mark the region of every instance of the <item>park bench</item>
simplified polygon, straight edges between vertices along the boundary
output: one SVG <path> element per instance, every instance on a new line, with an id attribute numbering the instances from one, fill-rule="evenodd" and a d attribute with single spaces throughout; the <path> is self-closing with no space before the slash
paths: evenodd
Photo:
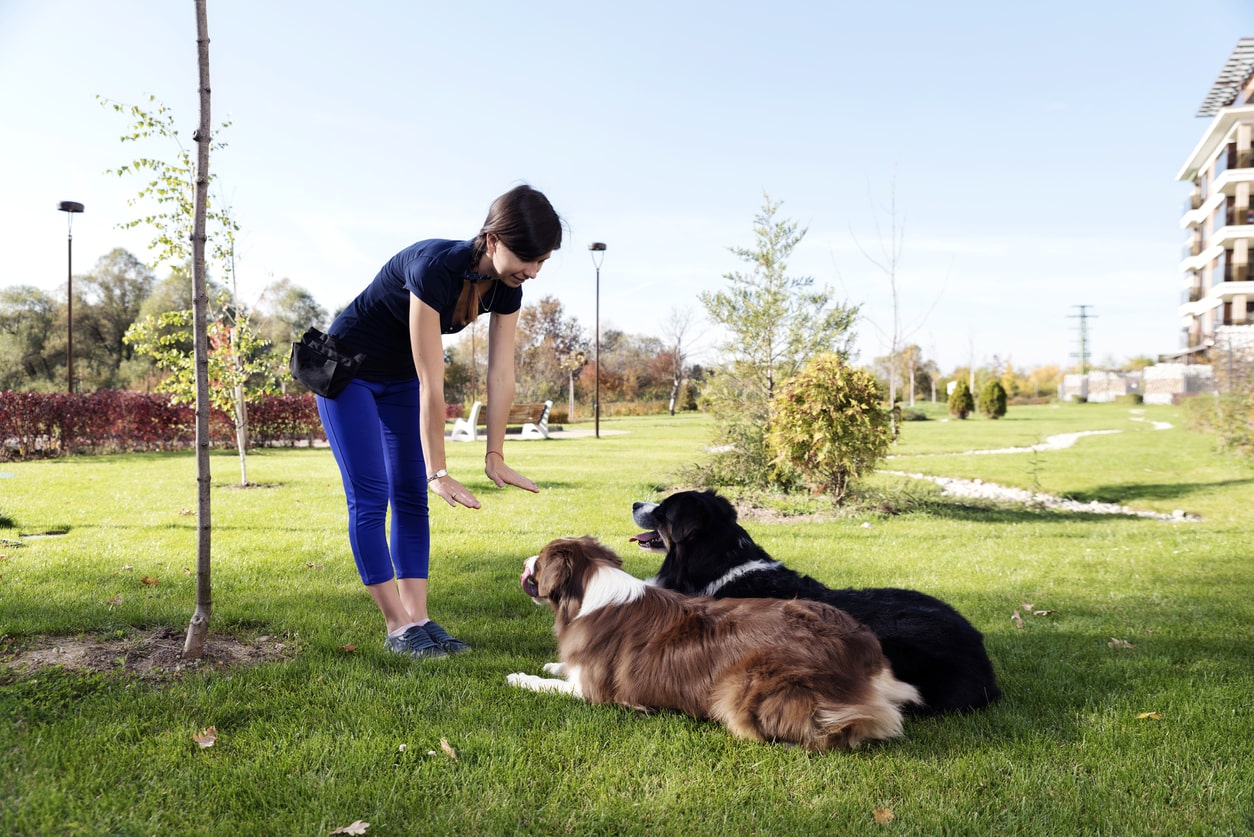
<path id="1" fill-rule="evenodd" d="M 552 408 L 552 400 L 543 402 L 512 404 L 507 419 L 507 432 L 509 427 L 520 427 L 520 437 L 549 439 L 548 419 Z M 450 438 L 455 441 L 476 441 L 479 437 L 479 428 L 486 424 L 485 404 L 475 401 L 467 418 L 455 418 Z"/>

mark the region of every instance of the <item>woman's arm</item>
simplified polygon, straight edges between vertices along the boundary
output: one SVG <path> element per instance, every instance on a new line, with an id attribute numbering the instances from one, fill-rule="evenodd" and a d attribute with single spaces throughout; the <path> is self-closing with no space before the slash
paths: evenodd
<path id="1" fill-rule="evenodd" d="M 533 481 L 517 473 L 505 463 L 503 445 L 507 419 L 514 396 L 515 379 L 514 358 L 515 340 L 518 312 L 506 315 L 494 313 L 490 314 L 487 381 L 487 444 L 485 456 L 485 473 L 499 487 L 509 484 L 532 492 L 540 490 Z"/>
<path id="2" fill-rule="evenodd" d="M 446 458 L 444 428 L 445 421 L 444 382 L 444 358 L 439 313 L 411 292 L 410 297 L 409 322 L 410 341 L 420 386 L 420 438 L 428 477 L 446 468 Z M 429 488 L 452 506 L 459 504 L 472 508 L 480 508 L 480 504 L 473 494 L 452 477 L 448 475 L 429 481 Z"/>

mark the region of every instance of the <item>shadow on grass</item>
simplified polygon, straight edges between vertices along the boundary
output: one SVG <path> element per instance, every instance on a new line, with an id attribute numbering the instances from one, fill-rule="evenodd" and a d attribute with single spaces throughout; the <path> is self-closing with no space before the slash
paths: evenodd
<path id="1" fill-rule="evenodd" d="M 1047 739 L 1054 745 L 1077 741 L 1092 730 L 1094 716 L 1125 713 L 1128 721 L 1135 724 L 1138 712 L 1153 709 L 1192 679 L 1194 661 L 1205 660 L 1210 667 L 1236 672 L 1247 666 L 1248 648 L 1243 642 L 1213 639 L 1141 639 L 1131 648 L 1111 647 L 1111 637 L 1088 632 L 1072 633 L 1065 630 L 1024 632 L 985 638 L 1003 696 L 995 705 L 972 713 L 911 719 L 914 734 L 924 739 L 928 748 L 945 752 L 962 748 L 962 740 L 928 728 L 934 724 L 968 726 L 983 739 L 1010 740 Z"/>
<path id="2" fill-rule="evenodd" d="M 1174 484 L 1152 484 L 1136 483 L 1100 486 L 1087 491 L 1070 492 L 1071 498 L 1083 502 L 1096 501 L 1100 502 L 1124 504 L 1148 500 L 1175 500 L 1188 497 L 1199 492 L 1217 489 L 1238 488 L 1254 485 L 1254 479 L 1233 479 L 1210 482 L 1185 482 Z"/>

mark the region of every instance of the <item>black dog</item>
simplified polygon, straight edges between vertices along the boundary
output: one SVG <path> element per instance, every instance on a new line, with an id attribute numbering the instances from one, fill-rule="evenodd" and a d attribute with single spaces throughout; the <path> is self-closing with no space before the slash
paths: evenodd
<path id="1" fill-rule="evenodd" d="M 895 588 L 831 589 L 774 561 L 737 522 L 737 514 L 732 504 L 712 491 L 685 491 L 672 495 L 659 504 L 634 503 L 633 521 L 648 531 L 633 538 L 643 548 L 667 555 L 653 583 L 689 595 L 709 595 L 718 598 L 804 598 L 830 603 L 869 627 L 877 636 L 896 677 L 918 688 L 926 705 L 915 711 L 929 713 L 978 709 L 998 699 L 1001 694 L 983 644 L 983 635 L 952 607 L 937 598 L 912 590 Z"/>

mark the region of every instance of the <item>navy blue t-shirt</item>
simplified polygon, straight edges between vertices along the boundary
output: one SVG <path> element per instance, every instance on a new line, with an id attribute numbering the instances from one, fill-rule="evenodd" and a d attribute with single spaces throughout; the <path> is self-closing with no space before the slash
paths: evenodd
<path id="1" fill-rule="evenodd" d="M 468 323 L 455 320 L 459 299 L 466 305 L 468 282 L 475 282 L 481 294 L 475 315 L 490 312 L 510 314 L 520 310 L 523 289 L 510 287 L 471 271 L 471 241 L 431 239 L 418 242 L 403 250 L 386 263 L 375 278 L 336 318 L 328 331 L 351 353 L 365 353 L 368 357 L 356 375 L 363 380 L 381 381 L 400 380 L 416 377 L 409 331 L 409 308 L 411 292 L 439 313 L 442 334 L 451 334 L 462 330 Z"/>

